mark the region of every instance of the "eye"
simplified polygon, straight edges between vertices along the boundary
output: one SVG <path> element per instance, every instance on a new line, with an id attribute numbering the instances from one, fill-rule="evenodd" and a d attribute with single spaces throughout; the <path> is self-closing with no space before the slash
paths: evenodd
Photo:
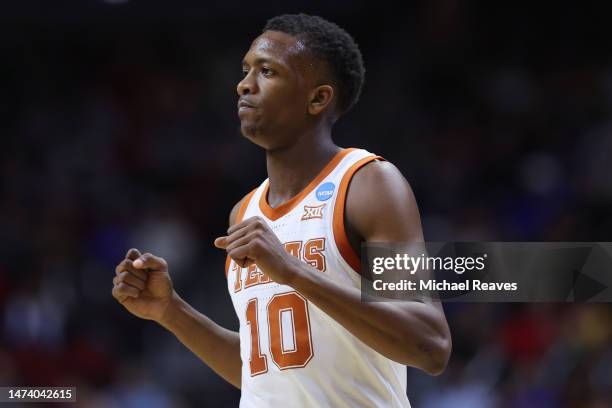
<path id="1" fill-rule="evenodd" d="M 248 69 L 244 69 L 244 67 L 242 71 L 243 77 L 246 77 L 248 74 L 249 70 Z"/>
<path id="2" fill-rule="evenodd" d="M 261 73 L 265 76 L 267 77 L 272 75 L 273 73 L 273 71 L 267 67 L 262 67 L 261 69 Z"/>

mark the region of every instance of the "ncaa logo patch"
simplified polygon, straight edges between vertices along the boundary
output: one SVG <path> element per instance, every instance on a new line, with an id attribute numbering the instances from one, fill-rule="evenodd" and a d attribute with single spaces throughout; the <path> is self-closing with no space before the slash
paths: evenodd
<path id="1" fill-rule="evenodd" d="M 330 182 L 326 182 L 318 187 L 316 191 L 316 196 L 319 201 L 325 201 L 332 197 L 333 193 L 334 193 L 335 187 L 334 183 Z"/>

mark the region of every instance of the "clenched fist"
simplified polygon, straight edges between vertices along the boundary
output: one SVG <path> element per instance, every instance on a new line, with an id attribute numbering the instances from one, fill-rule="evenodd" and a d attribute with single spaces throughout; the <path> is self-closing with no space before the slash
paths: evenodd
<path id="1" fill-rule="evenodd" d="M 163 319 L 165 312 L 173 298 L 174 293 L 172 282 L 169 275 L 166 261 L 149 253 L 142 254 L 136 249 L 131 249 L 126 253 L 126 258 L 116 266 L 116 275 L 113 280 L 113 287 L 112 291 L 113 297 L 129 311 L 138 317 L 159 322 Z"/>
<path id="2" fill-rule="evenodd" d="M 289 254 L 263 218 L 256 216 L 247 219 L 230 227 L 227 231 L 228 235 L 215 239 L 214 244 L 217 248 L 225 249 L 230 258 L 242 267 L 246 267 L 254 263 L 275 282 L 289 285 L 299 267 L 304 265 L 298 258 Z"/>

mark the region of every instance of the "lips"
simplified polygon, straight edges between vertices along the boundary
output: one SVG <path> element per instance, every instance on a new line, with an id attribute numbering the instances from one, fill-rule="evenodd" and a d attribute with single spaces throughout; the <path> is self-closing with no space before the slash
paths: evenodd
<path id="1" fill-rule="evenodd" d="M 238 109 L 240 110 L 251 109 L 255 109 L 256 107 L 253 103 L 249 102 L 244 99 L 240 99 L 238 103 Z"/>

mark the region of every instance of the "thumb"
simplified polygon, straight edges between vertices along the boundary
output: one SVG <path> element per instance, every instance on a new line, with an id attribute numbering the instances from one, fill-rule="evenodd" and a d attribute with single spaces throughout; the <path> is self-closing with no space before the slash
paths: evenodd
<path id="1" fill-rule="evenodd" d="M 227 238 L 229 237 L 225 236 L 222 236 L 224 237 L 219 237 L 215 239 L 214 244 L 217 248 L 224 249 L 226 249 L 228 245 Z"/>
<path id="2" fill-rule="evenodd" d="M 133 261 L 132 266 L 138 269 L 149 269 L 154 271 L 163 270 L 167 270 L 167 265 L 166 261 L 162 258 L 153 255 L 149 253 L 145 253 L 137 259 Z"/>

